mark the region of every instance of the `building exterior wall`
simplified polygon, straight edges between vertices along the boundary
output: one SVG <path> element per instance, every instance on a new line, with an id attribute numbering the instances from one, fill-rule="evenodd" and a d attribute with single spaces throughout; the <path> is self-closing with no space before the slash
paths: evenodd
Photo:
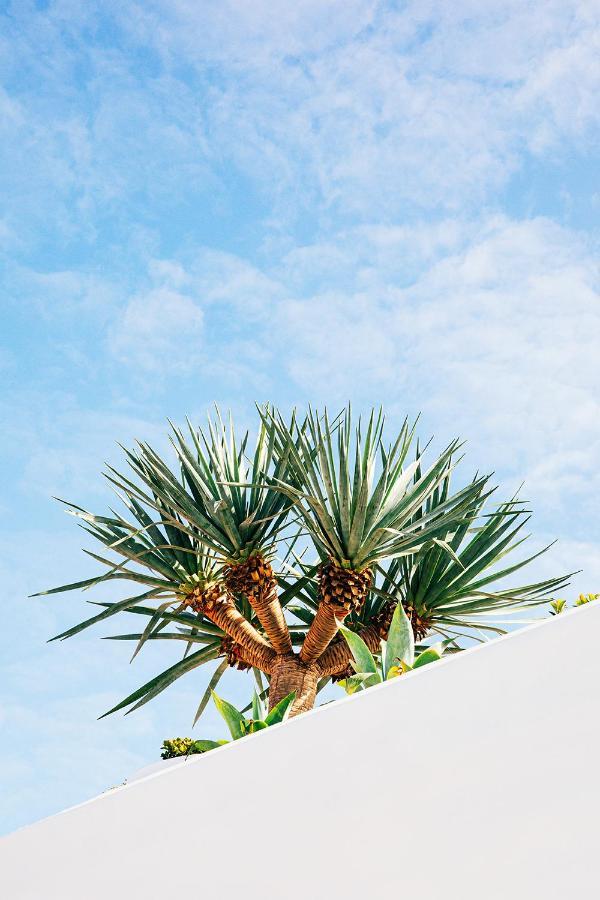
<path id="1" fill-rule="evenodd" d="M 600 685 L 600 601 L 320 709 L 202 757 L 191 758 L 0 840 L 0 896 L 16 900 L 90 900 L 186 897 L 259 900 L 402 898 L 406 900 L 508 900 L 555 900 L 600 896 L 600 868 L 597 831 L 600 743 L 598 696 Z"/>

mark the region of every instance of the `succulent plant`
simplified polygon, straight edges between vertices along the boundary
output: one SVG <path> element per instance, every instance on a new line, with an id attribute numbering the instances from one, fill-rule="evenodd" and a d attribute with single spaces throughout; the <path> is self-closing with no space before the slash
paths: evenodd
<path id="1" fill-rule="evenodd" d="M 217 709 L 227 725 L 232 740 L 236 740 L 285 721 L 288 717 L 295 697 L 294 692 L 282 699 L 268 714 L 255 690 L 253 695 L 252 704 L 253 717 L 249 718 L 229 702 L 219 697 L 216 693 L 212 691 L 212 699 Z M 176 738 L 163 741 L 161 758 L 166 759 L 194 754 L 203 753 L 229 743 L 227 740 L 199 740 L 191 738 Z"/>

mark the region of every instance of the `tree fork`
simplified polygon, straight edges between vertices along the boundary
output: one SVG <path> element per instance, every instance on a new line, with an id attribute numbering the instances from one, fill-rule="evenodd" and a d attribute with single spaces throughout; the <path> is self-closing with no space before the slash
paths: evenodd
<path id="1" fill-rule="evenodd" d="M 290 634 L 278 596 L 277 582 L 271 566 L 261 553 L 253 553 L 245 562 L 230 565 L 226 568 L 224 580 L 228 591 L 234 595 L 242 595 L 247 598 L 265 631 L 274 650 L 281 656 L 292 652 L 292 644 Z"/>
<path id="2" fill-rule="evenodd" d="M 227 635 L 225 635 L 221 642 L 220 655 L 224 657 L 230 666 L 240 671 L 244 671 L 253 667 L 259 669 L 268 675 L 270 671 L 272 658 L 270 655 L 266 658 L 262 647 L 257 651 L 246 649 Z"/>
<path id="3" fill-rule="evenodd" d="M 244 616 L 237 609 L 232 601 L 223 599 L 220 587 L 216 586 L 202 592 L 193 592 L 188 601 L 194 610 L 203 614 L 221 629 L 243 648 L 245 661 L 266 673 L 270 674 L 272 664 L 276 656 L 275 651 Z"/>

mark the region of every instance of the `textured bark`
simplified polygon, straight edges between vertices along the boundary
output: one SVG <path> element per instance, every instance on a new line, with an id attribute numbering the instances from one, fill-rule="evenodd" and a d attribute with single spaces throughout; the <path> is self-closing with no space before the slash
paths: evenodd
<path id="1" fill-rule="evenodd" d="M 232 594 L 245 596 L 254 610 L 272 646 L 277 653 L 283 655 L 291 652 L 292 644 L 288 628 L 278 596 L 278 585 L 271 566 L 260 553 L 255 553 L 243 563 L 228 566 L 225 575 L 225 585 Z"/>
<path id="2" fill-rule="evenodd" d="M 269 710 L 290 693 L 295 692 L 296 696 L 290 712 L 290 716 L 298 715 L 313 708 L 316 698 L 316 694 L 320 671 L 316 664 L 306 665 L 296 656 L 292 654 L 285 656 L 277 656 L 272 666 L 269 696 Z"/>
<path id="3" fill-rule="evenodd" d="M 275 651 L 237 609 L 232 603 L 222 601 L 211 610 L 206 610 L 205 615 L 232 637 L 235 642 L 241 645 L 246 660 L 266 673 L 270 673 L 272 664 L 276 657 Z"/>
<path id="4" fill-rule="evenodd" d="M 350 612 L 343 607 L 327 603 L 321 603 L 318 608 L 314 619 L 307 633 L 300 652 L 300 657 L 304 663 L 311 663 L 317 660 L 327 648 L 331 641 L 335 636 L 338 630 L 338 622 L 342 622 Z"/>
<path id="5" fill-rule="evenodd" d="M 233 667 L 243 671 L 252 667 L 259 669 L 266 674 L 270 676 L 272 665 L 276 657 L 272 648 L 268 648 L 271 652 L 266 655 L 263 648 L 256 650 L 251 650 L 244 647 L 239 644 L 234 644 L 233 649 L 229 654 L 223 654 L 228 658 L 229 664 Z"/>
<path id="6" fill-rule="evenodd" d="M 272 664 L 276 656 L 275 651 L 244 616 L 240 613 L 232 602 L 223 598 L 218 588 L 214 588 L 208 591 L 196 593 L 189 598 L 189 603 L 196 611 L 200 612 L 213 622 L 238 644 L 243 648 L 244 660 L 264 672 L 270 674 Z"/>
<path id="7" fill-rule="evenodd" d="M 336 641 L 329 646 L 318 662 L 320 673 L 319 677 L 331 676 L 343 673 L 347 668 L 352 657 L 349 647 L 345 640 L 341 639 Z M 377 652 L 380 648 L 381 637 L 377 628 L 373 626 L 368 626 L 359 632 L 360 637 L 363 639 L 372 653 Z"/>
<path id="8" fill-rule="evenodd" d="M 300 653 L 300 659 L 306 663 L 313 663 L 323 654 L 338 631 L 338 623 L 343 621 L 352 610 L 360 609 L 366 598 L 372 579 L 371 571 L 358 572 L 340 567 L 332 560 L 321 567 L 319 574 L 319 605 L 314 619 L 308 631 Z"/>

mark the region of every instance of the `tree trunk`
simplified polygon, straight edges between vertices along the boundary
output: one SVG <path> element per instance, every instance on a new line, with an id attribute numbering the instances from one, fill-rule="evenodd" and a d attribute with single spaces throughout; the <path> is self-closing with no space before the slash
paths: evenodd
<path id="1" fill-rule="evenodd" d="M 259 553 L 255 553 L 242 563 L 230 564 L 225 571 L 225 583 L 228 591 L 233 595 L 245 596 L 256 613 L 274 650 L 279 654 L 286 654 L 292 652 L 292 645 L 287 623 L 278 596 L 277 582 L 271 564 Z"/>
<path id="2" fill-rule="evenodd" d="M 271 672 L 271 665 L 276 657 L 275 651 L 246 618 L 241 614 L 232 601 L 222 599 L 219 588 L 202 593 L 197 596 L 192 594 L 190 604 L 194 610 L 202 614 L 211 621 L 243 648 L 245 661 L 267 673 Z"/>
<path id="3" fill-rule="evenodd" d="M 321 602 L 301 648 L 300 656 L 306 664 L 312 663 L 321 656 L 337 633 L 339 627 L 338 623 L 346 618 L 349 610 L 342 606 Z"/>
<path id="4" fill-rule="evenodd" d="M 290 712 L 290 716 L 296 716 L 313 708 L 315 703 L 317 687 L 320 676 L 320 670 L 317 664 L 304 664 L 297 655 L 277 656 L 271 667 L 271 677 L 269 695 L 269 710 L 290 693 L 295 692 L 296 696 Z"/>

